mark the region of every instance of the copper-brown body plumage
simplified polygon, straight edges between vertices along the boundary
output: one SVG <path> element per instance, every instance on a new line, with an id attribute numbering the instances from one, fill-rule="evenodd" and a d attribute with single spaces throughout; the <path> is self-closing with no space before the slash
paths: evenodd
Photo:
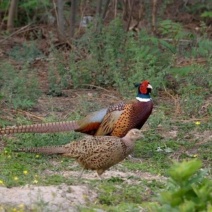
<path id="1" fill-rule="evenodd" d="M 85 169 L 96 170 L 99 176 L 107 169 L 125 159 L 134 149 L 135 141 L 139 139 L 143 136 L 140 130 L 132 129 L 123 138 L 119 138 L 114 136 L 88 136 L 81 140 L 77 141 L 61 146 L 53 146 L 33 148 L 23 148 L 16 151 L 23 152 L 29 152 L 51 154 L 60 154 L 68 157 L 75 158 L 80 165 Z"/>

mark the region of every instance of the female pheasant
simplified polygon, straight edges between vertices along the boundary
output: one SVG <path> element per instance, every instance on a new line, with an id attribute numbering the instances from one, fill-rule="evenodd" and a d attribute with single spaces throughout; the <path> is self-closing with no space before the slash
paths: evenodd
<path id="1" fill-rule="evenodd" d="M 23 148 L 14 151 L 21 152 L 43 153 L 46 154 L 60 154 L 60 155 L 76 159 L 79 164 L 85 169 L 96 170 L 99 176 L 100 176 L 108 169 L 112 166 L 124 160 L 129 154 L 133 152 L 134 147 L 136 141 L 143 137 L 143 135 L 141 131 L 137 129 L 131 129 L 123 138 L 119 138 L 114 136 L 87 136 L 81 140 L 72 142 L 65 145 L 59 146 L 51 146 L 31 148 Z"/>
<path id="2" fill-rule="evenodd" d="M 120 103 L 113 105 L 95 112 L 91 113 L 84 118 L 80 120 L 63 122 L 59 122 L 39 124 L 20 126 L 1 128 L 0 130 L 0 134 L 25 133 L 50 133 L 75 130 L 73 131 L 85 133 L 90 135 L 101 136 L 107 135 L 121 137 L 125 136 L 128 131 L 133 128 L 140 129 L 144 124 L 147 120 L 152 112 L 153 107 L 153 103 L 150 95 L 152 88 L 148 80 L 146 80 L 141 83 L 134 84 L 138 88 L 138 92 L 135 100 L 129 103 L 120 102 Z"/>

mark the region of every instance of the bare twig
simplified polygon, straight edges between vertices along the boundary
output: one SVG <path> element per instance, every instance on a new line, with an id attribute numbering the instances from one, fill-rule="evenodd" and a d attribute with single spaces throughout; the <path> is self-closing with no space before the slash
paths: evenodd
<path id="1" fill-rule="evenodd" d="M 206 121 L 212 118 L 210 117 L 206 117 L 202 118 L 194 118 L 186 120 L 178 119 L 171 120 L 174 122 L 179 121 L 177 122 L 187 123 L 197 121 L 201 121 L 199 122 L 204 121 Z"/>
<path id="2" fill-rule="evenodd" d="M 42 121 L 46 120 L 42 117 L 40 117 L 26 111 L 20 110 L 16 110 L 10 109 L 11 112 L 15 113 L 19 113 L 27 116 L 28 117 L 36 118 L 37 119 L 41 121 Z M 7 110 L 6 108 L 5 110 Z"/>
<path id="3" fill-rule="evenodd" d="M 111 93 L 111 91 L 102 87 L 93 85 L 91 84 L 83 84 L 80 86 L 86 86 L 100 89 L 105 91 Z"/>
<path id="4" fill-rule="evenodd" d="M 193 43 L 194 41 L 193 40 L 181 39 L 177 41 L 180 42 L 184 42 Z M 166 41 L 175 42 L 176 42 L 176 39 L 163 38 L 162 40 Z"/>
<path id="5" fill-rule="evenodd" d="M 27 31 L 28 30 L 26 29 L 34 23 L 31 23 L 21 28 L 14 32 L 4 39 L 0 41 L 0 43 L 2 43 L 8 39 L 14 36 L 15 35 L 22 33 L 23 31 Z M 39 27 L 34 27 L 37 28 Z"/>

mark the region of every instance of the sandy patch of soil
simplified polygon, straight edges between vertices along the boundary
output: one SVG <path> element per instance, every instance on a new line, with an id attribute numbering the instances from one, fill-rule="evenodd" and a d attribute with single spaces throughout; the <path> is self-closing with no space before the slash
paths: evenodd
<path id="1" fill-rule="evenodd" d="M 163 180 L 167 179 L 165 177 L 158 175 L 153 175 L 147 172 L 136 171 L 134 172 L 124 172 L 117 170 L 110 170 L 108 171 L 107 171 L 103 174 L 101 179 L 98 177 L 97 173 L 90 171 L 85 171 L 82 176 L 81 178 L 84 180 L 98 180 L 98 179 L 107 180 L 113 178 L 119 178 L 129 184 L 135 184 L 135 183 L 140 181 L 141 180 Z M 69 178 L 79 178 L 79 174 L 81 174 L 77 171 L 68 171 L 64 172 L 58 173 L 65 177 Z"/>
<path id="2" fill-rule="evenodd" d="M 58 186 L 43 186 L 27 185 L 23 187 L 16 187 L 10 188 L 0 187 L 0 206 L 2 205 L 18 207 L 18 206 L 23 205 L 28 209 L 26 210 L 38 209 L 44 211 L 78 211 L 78 207 L 83 205 L 86 206 L 86 203 L 94 202 L 97 197 L 97 193 L 90 189 L 88 185 L 70 185 L 62 184 Z M 137 184 L 142 180 L 146 180 L 150 181 L 155 180 L 160 181 L 164 181 L 167 179 L 165 177 L 157 175 L 153 175 L 149 173 L 145 172 L 138 171 L 130 172 L 124 172 L 113 169 L 105 172 L 102 176 L 102 181 L 101 180 L 94 171 L 85 171 L 80 179 L 85 183 L 89 183 L 90 180 L 99 180 L 99 183 L 105 180 L 116 178 L 120 178 L 125 182 L 129 184 Z M 56 173 L 63 176 L 69 178 L 67 177 L 78 179 L 80 172 L 78 171 L 63 171 Z M 53 174 L 53 172 L 49 174 Z M 0 209 L 1 212 L 1 206 Z"/>
<path id="3" fill-rule="evenodd" d="M 16 187 L 10 188 L 0 187 L 0 205 L 11 205 L 18 206 L 23 205 L 29 209 L 37 208 L 42 209 L 43 206 L 44 211 L 75 211 L 78 205 L 86 205 L 86 203 L 94 200 L 97 195 L 86 186 L 82 185 L 70 186 L 63 184 L 58 186 L 34 186 L 30 185 L 22 187 Z"/>

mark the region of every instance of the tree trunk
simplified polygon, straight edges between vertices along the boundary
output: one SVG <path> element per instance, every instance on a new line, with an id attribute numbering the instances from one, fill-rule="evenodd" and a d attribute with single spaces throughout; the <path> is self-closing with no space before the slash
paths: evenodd
<path id="1" fill-rule="evenodd" d="M 156 33 L 156 20 L 157 6 L 157 0 L 152 0 L 152 31 L 155 36 Z"/>
<path id="2" fill-rule="evenodd" d="M 18 0 L 11 0 L 9 11 L 7 24 L 7 28 L 10 32 L 14 27 L 14 21 L 18 7 Z"/>
<path id="3" fill-rule="evenodd" d="M 135 3 L 135 0 L 133 0 L 131 6 L 129 2 L 130 8 L 130 12 L 128 22 L 126 31 L 129 31 L 130 26 L 132 18 L 132 15 Z"/>
<path id="4" fill-rule="evenodd" d="M 107 10 L 108 12 L 108 8 L 110 1 L 111 0 L 107 0 L 105 4 L 102 16 L 102 20 L 104 20 L 106 16 Z"/>
<path id="5" fill-rule="evenodd" d="M 101 31 L 101 27 L 102 19 L 101 20 L 102 16 L 101 17 L 102 9 L 102 0 L 98 0 L 96 11 L 96 17 L 95 24 L 96 32 L 100 33 L 99 32 Z"/>
<path id="6" fill-rule="evenodd" d="M 99 18 L 101 14 L 102 8 L 102 0 L 98 0 L 96 11 L 96 15 L 98 19 Z"/>
<path id="7" fill-rule="evenodd" d="M 70 37 L 73 38 L 74 36 L 75 30 L 76 16 L 77 4 L 77 0 L 72 0 L 71 3 L 71 13 L 70 28 Z"/>
<path id="8" fill-rule="evenodd" d="M 65 36 L 64 23 L 64 15 L 63 10 L 64 4 L 64 0 L 57 0 L 57 22 L 59 37 L 60 40 L 63 40 Z"/>

